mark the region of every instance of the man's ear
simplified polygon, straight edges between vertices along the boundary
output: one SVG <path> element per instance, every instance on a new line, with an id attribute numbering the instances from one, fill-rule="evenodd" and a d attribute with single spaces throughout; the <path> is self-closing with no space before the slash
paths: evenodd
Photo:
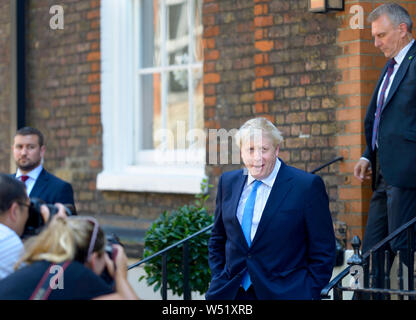
<path id="1" fill-rule="evenodd" d="M 407 35 L 408 31 L 407 25 L 404 23 L 400 23 L 398 27 L 400 31 L 400 35 L 404 38 Z"/>
<path id="2" fill-rule="evenodd" d="M 44 145 L 43 144 L 40 148 L 40 152 L 41 158 L 44 158 L 44 155 L 46 151 L 46 146 Z"/>
<path id="3" fill-rule="evenodd" d="M 280 147 L 280 145 L 277 145 L 275 153 L 275 154 L 277 158 L 279 153 Z"/>
<path id="4" fill-rule="evenodd" d="M 13 223 L 17 222 L 18 218 L 18 216 L 19 204 L 17 202 L 13 202 L 10 208 L 9 209 L 9 216 L 11 220 Z"/>

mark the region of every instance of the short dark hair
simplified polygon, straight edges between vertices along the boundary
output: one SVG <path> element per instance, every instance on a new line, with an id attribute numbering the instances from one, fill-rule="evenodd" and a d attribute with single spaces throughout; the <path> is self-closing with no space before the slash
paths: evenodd
<path id="1" fill-rule="evenodd" d="M 24 201 L 27 197 L 25 186 L 22 182 L 7 174 L 0 173 L 0 214 L 2 214 L 8 210 L 14 202 L 19 201 Z"/>
<path id="2" fill-rule="evenodd" d="M 44 137 L 42 133 L 38 129 L 31 127 L 23 127 L 16 132 L 15 136 L 19 135 L 23 136 L 32 135 L 37 135 L 38 137 L 39 145 L 42 146 L 44 145 Z"/>
<path id="3" fill-rule="evenodd" d="M 367 20 L 371 23 L 376 20 L 381 16 L 385 14 L 389 17 L 390 21 L 396 26 L 400 25 L 401 23 L 405 23 L 407 27 L 407 30 L 410 34 L 412 31 L 413 23 L 411 18 L 407 10 L 401 6 L 395 3 L 387 3 L 378 7 L 372 11 L 369 15 Z"/>

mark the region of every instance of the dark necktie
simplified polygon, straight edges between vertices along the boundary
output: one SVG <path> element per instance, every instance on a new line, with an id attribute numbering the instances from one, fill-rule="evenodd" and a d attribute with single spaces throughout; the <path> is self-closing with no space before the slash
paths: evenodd
<path id="1" fill-rule="evenodd" d="M 23 183 L 25 183 L 29 178 L 30 177 L 26 175 L 22 175 L 20 178 Z"/>
<path id="2" fill-rule="evenodd" d="M 390 60 L 387 71 L 387 75 L 382 88 L 376 110 L 375 118 L 373 126 L 372 141 L 372 150 L 376 150 L 375 149 L 377 138 L 380 119 L 381 114 L 385 100 L 385 93 L 390 81 L 391 73 L 392 75 L 394 68 L 394 64 L 395 66 L 396 62 L 394 58 Z"/>

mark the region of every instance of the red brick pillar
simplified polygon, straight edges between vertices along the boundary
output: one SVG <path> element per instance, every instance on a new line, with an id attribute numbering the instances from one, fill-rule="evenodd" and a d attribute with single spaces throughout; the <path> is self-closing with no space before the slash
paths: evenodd
<path id="1" fill-rule="evenodd" d="M 348 224 L 348 244 L 354 235 L 358 235 L 362 240 L 364 234 L 368 213 L 370 199 L 372 194 L 370 182 L 362 183 L 353 176 L 353 168 L 361 156 L 366 146 L 364 131 L 364 117 L 380 72 L 386 61 L 384 57 L 374 45 L 371 34 L 371 27 L 366 21 L 368 15 L 374 8 L 374 4 L 365 2 L 345 1 L 345 11 L 337 14 L 341 22 L 338 32 L 337 42 L 342 48 L 342 53 L 337 60 L 337 67 L 343 75 L 337 85 L 337 92 L 342 102 L 337 111 L 336 119 L 341 128 L 336 140 L 340 155 L 344 156 L 344 161 L 340 166 L 340 175 L 344 176 L 344 184 L 339 186 L 339 200 L 343 205 L 344 212 L 336 217 Z M 353 9 L 350 14 L 351 6 L 358 6 L 363 9 L 364 19 L 364 28 L 353 29 L 351 25 L 352 20 L 359 12 Z"/>
<path id="2" fill-rule="evenodd" d="M 268 113 L 270 112 L 268 103 L 275 100 L 275 91 L 271 87 L 269 77 L 274 75 L 275 73 L 276 64 L 269 64 L 269 52 L 274 49 L 274 40 L 268 37 L 268 28 L 275 23 L 273 15 L 269 11 L 270 0 L 254 0 L 254 46 L 256 50 L 254 55 L 255 73 L 255 78 L 253 86 L 254 96 L 254 108 L 253 113 L 267 118 L 274 123 L 275 121 L 275 115 Z"/>

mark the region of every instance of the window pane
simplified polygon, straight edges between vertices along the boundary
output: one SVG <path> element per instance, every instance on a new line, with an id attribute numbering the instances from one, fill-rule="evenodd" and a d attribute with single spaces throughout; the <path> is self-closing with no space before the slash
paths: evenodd
<path id="1" fill-rule="evenodd" d="M 188 30 L 188 14 L 186 2 L 175 4 L 167 6 L 167 12 L 168 18 L 167 25 L 168 29 L 167 31 L 168 37 L 167 46 L 167 50 L 169 65 L 180 65 L 189 63 L 188 50 L 189 41 Z"/>
<path id="2" fill-rule="evenodd" d="M 142 75 L 140 78 L 139 83 L 140 93 L 139 102 L 141 106 L 141 120 L 139 124 L 139 129 L 141 133 L 139 135 L 139 148 L 143 150 L 154 149 L 160 146 L 160 142 L 154 140 L 155 133 L 162 128 L 161 91 L 161 75 L 157 73 L 156 74 Z"/>
<path id="3" fill-rule="evenodd" d="M 159 1 L 155 0 L 146 0 L 141 2 L 140 20 L 142 21 L 139 28 L 140 45 L 139 45 L 141 52 L 141 59 L 139 67 L 142 68 L 156 67 L 161 65 L 161 19 Z"/>
<path id="4" fill-rule="evenodd" d="M 203 60 L 203 54 L 202 33 L 203 29 L 202 22 L 202 0 L 195 0 L 194 3 L 194 9 L 195 13 L 194 22 L 195 25 L 193 29 L 194 34 L 193 35 L 194 40 L 193 57 L 193 61 L 196 62 L 202 62 Z"/>
<path id="5" fill-rule="evenodd" d="M 186 148 L 186 136 L 189 126 L 189 110 L 188 87 L 187 82 L 188 80 L 187 69 L 169 72 L 169 89 L 167 99 L 167 126 L 168 132 L 172 134 L 170 138 L 175 140 L 168 143 L 169 148 L 182 149 Z"/>
<path id="6" fill-rule="evenodd" d="M 190 148 L 197 151 L 204 148 L 205 138 L 204 133 L 202 66 L 203 58 L 202 29 L 202 0 L 141 0 L 139 36 L 140 42 L 137 47 L 140 63 L 137 75 L 139 92 L 138 97 L 137 138 L 138 153 L 137 160 L 140 164 L 147 157 L 141 157 L 152 152 L 164 150 L 175 154 L 175 161 L 183 162 L 179 155 L 188 153 L 177 150 Z M 190 158 L 193 162 L 197 157 L 191 154 Z"/>

